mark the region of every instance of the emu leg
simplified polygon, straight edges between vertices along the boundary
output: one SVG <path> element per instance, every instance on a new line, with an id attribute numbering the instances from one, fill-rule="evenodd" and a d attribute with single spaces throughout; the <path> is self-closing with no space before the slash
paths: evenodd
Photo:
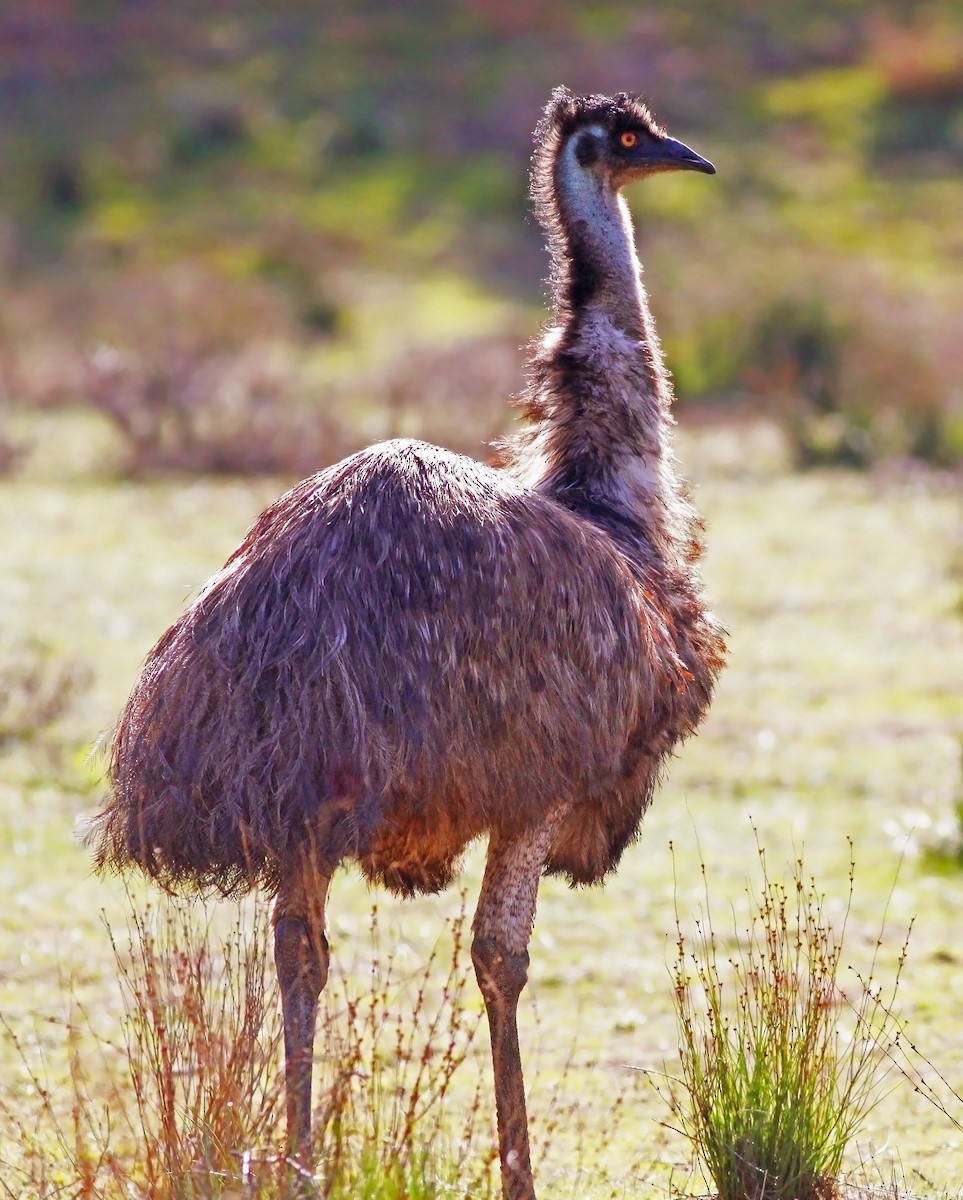
<path id="1" fill-rule="evenodd" d="M 313 1047 L 319 997 L 327 980 L 329 956 L 328 944 L 324 932 L 324 909 L 329 880 L 307 870 L 286 882 L 279 893 L 273 913 L 275 962 L 281 993 L 284 1028 L 286 1096 L 288 1140 L 291 1151 L 301 1157 L 308 1157 L 311 1145 L 311 1110 Z"/>
<path id="2" fill-rule="evenodd" d="M 472 947 L 472 957 L 477 979 L 485 1002 L 490 1030 L 503 1195 L 506 1200 L 535 1200 L 530 1154 L 526 1104 L 516 1020 L 518 998 L 527 981 L 528 953 L 512 954 L 502 951 L 494 939 L 475 937 Z"/>
<path id="3" fill-rule="evenodd" d="M 503 1200 L 535 1200 L 525 1095 L 517 1027 L 517 1003 L 526 982 L 529 962 L 528 947 L 534 918 L 537 890 L 542 868 L 560 816 L 509 842 L 492 839 L 478 907 L 473 921 L 472 961 L 486 1007 L 491 1038 Z"/>

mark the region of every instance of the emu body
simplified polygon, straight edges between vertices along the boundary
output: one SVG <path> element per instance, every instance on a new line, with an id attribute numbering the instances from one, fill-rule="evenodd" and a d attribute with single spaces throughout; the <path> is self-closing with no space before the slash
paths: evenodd
<path id="1" fill-rule="evenodd" d="M 475 921 L 472 955 L 491 1027 L 503 1186 L 507 1200 L 534 1197 L 515 1011 L 525 979 L 538 880 L 547 871 L 581 884 L 601 881 L 636 835 L 667 754 L 699 725 L 724 655 L 719 629 L 701 599 L 698 526 L 674 472 L 668 440 L 671 394 L 648 313 L 621 185 L 653 170 L 713 168 L 658 128 L 644 107 L 627 96 L 574 98 L 559 90 L 537 129 L 532 191 L 553 252 L 556 320 L 533 353 L 527 398 L 530 427 L 502 449 L 499 466 L 486 466 L 417 441 L 391 441 L 368 449 L 299 484 L 262 513 L 237 551 L 152 651 L 115 732 L 110 763 L 111 794 L 91 833 L 100 867 L 138 866 L 164 884 L 239 893 L 259 884 L 275 896 L 275 954 L 284 1010 L 291 1139 L 306 1153 L 310 1137 L 311 1058 L 317 1002 L 328 972 L 324 912 L 329 879 L 341 862 L 354 859 L 369 879 L 405 896 L 449 884 L 466 845 L 487 834 L 488 861 Z"/>

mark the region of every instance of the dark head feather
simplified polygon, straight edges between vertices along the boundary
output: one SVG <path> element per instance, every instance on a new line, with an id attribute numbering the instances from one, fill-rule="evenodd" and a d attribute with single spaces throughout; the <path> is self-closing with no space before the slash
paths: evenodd
<path id="1" fill-rule="evenodd" d="M 555 137 L 560 143 L 578 128 L 593 123 L 608 125 L 615 133 L 630 128 L 641 128 L 656 136 L 665 136 L 665 130 L 660 126 L 647 106 L 640 97 L 621 92 L 611 97 L 601 95 L 574 96 L 563 86 L 555 88 L 535 130 L 536 156 L 540 146 Z"/>

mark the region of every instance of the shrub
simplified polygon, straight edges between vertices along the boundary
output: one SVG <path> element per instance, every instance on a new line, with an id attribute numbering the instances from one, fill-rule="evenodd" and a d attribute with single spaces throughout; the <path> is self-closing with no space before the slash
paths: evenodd
<path id="1" fill-rule="evenodd" d="M 805 270 L 780 270 L 755 261 L 737 281 L 711 282 L 698 291 L 685 288 L 669 298 L 667 350 L 683 400 L 746 402 L 779 424 L 795 466 L 804 468 L 827 465 L 866 467 L 886 459 L 913 458 L 947 467 L 963 463 L 963 401 L 958 382 L 963 363 L 953 325 L 953 297 L 939 301 L 909 286 L 900 293 L 858 263 L 811 262 Z"/>
<path id="2" fill-rule="evenodd" d="M 131 476 L 168 472 L 306 475 L 373 439 L 396 436 L 422 437 L 480 457 L 509 420 L 506 400 L 523 385 L 521 337 L 487 335 L 444 345 L 415 345 L 373 370 L 344 344 L 323 355 L 309 345 L 323 328 L 333 338 L 340 316 L 309 278 L 261 278 L 227 279 L 208 267 L 180 264 L 164 268 L 128 267 L 87 283 L 75 278 L 56 289 L 48 285 L 17 298 L 0 329 L 0 397 L 24 411 L 76 408 L 97 412 L 118 434 L 119 461 L 104 465 Z M 12 443 L 7 455 L 0 425 L 0 471 L 15 459 Z M 291 251 L 278 228 L 279 246 Z"/>
<path id="3" fill-rule="evenodd" d="M 752 389 L 775 407 L 797 466 L 843 465 L 865 467 L 883 459 L 910 458 L 948 467 L 963 460 L 963 412 L 952 382 L 939 372 L 952 364 L 952 356 L 932 352 L 942 324 L 936 313 L 921 325 L 907 301 L 873 291 L 857 299 L 851 294 L 828 297 L 812 294 L 778 299 L 758 314 L 752 332 L 746 377 Z"/>
<path id="4" fill-rule="evenodd" d="M 31 288 L 2 290 L 8 303 L 0 330 L 0 406 L 10 411 L 93 410 L 118 433 L 119 461 L 104 465 L 128 475 L 175 471 L 246 474 L 272 472 L 306 473 L 341 456 L 356 443 L 350 415 L 338 412 L 335 395 L 310 383 L 300 341 L 301 329 L 279 287 L 260 279 L 229 279 L 210 267 L 179 263 L 169 266 L 133 267 L 39 282 Z M 0 470 L 14 463 L 25 448 L 14 446 L 0 425 Z"/>
<path id="5" fill-rule="evenodd" d="M 101 413 L 120 433 L 125 449 L 124 472 L 134 475 L 160 471 L 249 474 L 271 472 L 305 473 L 343 455 L 352 443 L 351 431 L 328 397 L 311 394 L 292 319 L 278 290 L 266 283 L 224 279 L 214 272 L 182 265 L 167 270 L 131 271 L 109 281 L 88 321 L 71 335 L 81 349 L 82 377 L 73 402 Z"/>
<path id="6" fill-rule="evenodd" d="M 489 444 L 504 430 L 511 417 L 507 404 L 510 397 L 521 391 L 524 381 L 521 336 L 496 335 L 472 338 L 441 346 L 415 346 L 399 355 L 387 369 L 360 382 L 367 401 L 383 413 L 384 435 L 421 437 L 460 452 L 483 458 L 490 453 Z"/>
<path id="7" fill-rule="evenodd" d="M 886 1073 L 901 1028 L 892 1008 L 908 947 L 904 941 L 892 982 L 884 989 L 877 977 L 881 933 L 867 974 L 845 989 L 840 978 L 843 945 L 853 894 L 854 867 L 850 864 L 849 893 L 839 928 L 833 930 L 825 899 L 798 859 L 787 885 L 770 880 L 764 850 L 758 847 L 763 887 L 751 910 L 745 929 L 733 926 L 732 950 L 725 950 L 706 909 L 690 937 L 683 933 L 677 905 L 676 955 L 672 968 L 682 1068 L 682 1080 L 669 1091 L 673 1117 L 694 1146 L 721 1200 L 820 1200 L 835 1194 L 845 1147 L 883 1095 Z"/>
<path id="8" fill-rule="evenodd" d="M 6 743 L 41 738 L 69 711 L 77 696 L 90 684 L 91 672 L 87 665 L 75 659 L 58 659 L 45 643 L 34 639 L 18 643 L 0 642 L 0 748 Z"/>
<path id="9" fill-rule="evenodd" d="M 353 445 L 350 431 L 332 412 L 330 401 L 323 409 L 306 401 L 304 376 L 295 358 L 285 348 L 254 345 L 235 353 L 174 347 L 156 355 L 151 347 L 128 350 L 102 344 L 89 357 L 83 401 L 111 421 L 125 444 L 124 472 L 133 475 L 168 471 L 238 474 L 281 473 L 305 474 L 343 456 Z"/>

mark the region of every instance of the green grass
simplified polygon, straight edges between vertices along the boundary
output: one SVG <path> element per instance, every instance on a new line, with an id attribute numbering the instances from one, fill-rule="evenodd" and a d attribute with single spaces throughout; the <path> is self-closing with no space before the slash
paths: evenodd
<path id="1" fill-rule="evenodd" d="M 904 951 L 884 981 L 879 978 L 874 957 L 865 973 L 844 967 L 845 939 L 853 895 L 853 863 L 845 909 L 831 915 L 828 899 L 799 856 L 788 879 L 772 879 L 764 847 L 758 846 L 760 884 L 747 885 L 748 916 L 733 917 L 729 930 L 714 924 L 707 885 L 705 911 L 694 917 L 676 912 L 676 956 L 672 966 L 682 1077 L 670 1081 L 665 1095 L 680 1131 L 690 1140 L 719 1200 L 829 1200 L 838 1193 L 843 1156 L 890 1085 L 901 1027 L 895 1001 L 906 958 Z M 885 911 L 878 944 L 885 941 Z"/>
<path id="2" fill-rule="evenodd" d="M 962 730 L 963 627 L 958 610 L 959 584 L 946 570 L 963 518 L 957 493 L 924 473 L 878 477 L 832 472 L 793 476 L 739 458 L 754 438 L 724 431 L 685 443 L 681 449 L 709 522 L 708 584 L 731 635 L 731 661 L 703 735 L 683 750 L 618 875 L 603 891 L 571 892 L 552 879 L 543 884 L 521 1021 L 540 1194 L 545 1200 L 638 1195 L 686 1180 L 691 1158 L 686 1142 L 662 1127 L 668 1113 L 639 1070 L 677 1070 L 672 985 L 667 969 L 674 925 L 671 840 L 681 913 L 701 904 L 700 847 L 720 915 L 739 904 L 755 853 L 748 815 L 754 819 L 775 876 L 804 846 L 807 864 L 826 891 L 829 918 L 842 914 L 851 840 L 858 874 L 847 942 L 855 965 L 868 965 L 899 856 L 907 854 L 890 907 L 894 931 L 917 917 L 901 1001 L 915 1043 L 951 1081 L 963 1075 L 958 1006 L 963 874 L 930 874 L 917 854 L 930 830 L 955 814 Z M 279 483 L 190 480 L 121 485 L 90 478 L 81 462 L 61 479 L 53 448 L 25 479 L 1 481 L 0 603 L 6 638 L 45 643 L 54 656 L 90 665 L 92 684 L 58 723 L 38 738 L 8 740 L 0 749 L 0 1009 L 34 1064 L 46 1060 L 53 1103 L 69 1107 L 69 1062 L 63 1042 L 73 997 L 95 1016 L 99 1035 L 117 1038 L 123 1016 L 104 921 L 123 930 L 128 901 L 120 884 L 95 880 L 71 832 L 76 812 L 97 805 L 96 771 L 83 758 L 123 701 L 146 650 L 209 573 L 219 566 Z M 963 1179 L 963 1148 L 957 1130 L 906 1085 L 871 1113 L 843 1168 L 876 1152 L 884 1179 L 897 1161 L 914 1191 L 957 1189 Z M 460 898 L 454 891 L 437 898 L 381 905 L 381 938 L 405 973 L 417 974 Z M 371 898 L 356 874 L 346 871 L 334 883 L 329 908 L 333 960 L 363 991 L 371 965 L 366 940 Z M 0 1041 L 0 1089 L 11 1103 L 29 1099 L 31 1083 L 9 1042 Z M 487 1038 L 479 1036 L 466 1067 L 488 1084 Z M 889 971 L 898 959 L 901 938 L 894 934 L 880 947 L 880 970 Z M 464 879 L 470 900 L 478 890 L 481 854 L 470 854 Z M 469 986 L 463 1001 L 471 1015 L 481 1013 L 481 1000 Z M 392 1010 L 410 1013 L 414 997 L 398 992 Z M 468 1108 L 474 1095 L 468 1082 L 452 1098 Z M 10 1133 L 0 1129 L 0 1160 L 10 1159 Z M 613 1097 L 623 1095 L 618 1123 L 611 1120 Z"/>

